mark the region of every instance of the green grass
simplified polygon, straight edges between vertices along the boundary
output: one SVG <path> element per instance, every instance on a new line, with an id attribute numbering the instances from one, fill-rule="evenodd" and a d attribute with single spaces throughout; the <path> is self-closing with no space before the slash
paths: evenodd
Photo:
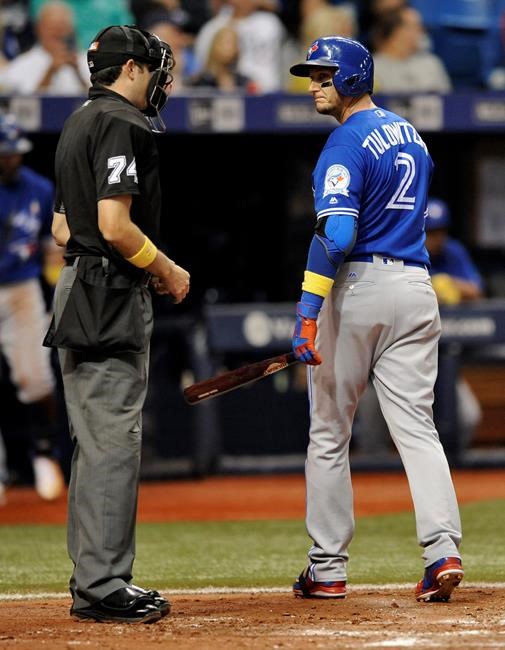
<path id="1" fill-rule="evenodd" d="M 137 583 L 165 589 L 213 587 L 287 587 L 305 564 L 309 543 L 303 520 L 276 521 L 139 524 L 137 535 L 137 559 L 135 565 L 135 579 Z M 66 591 L 71 565 L 66 553 L 64 526 L 53 525 L 0 526 L 0 594 L 23 592 Z M 422 572 L 421 549 L 417 547 L 413 513 L 359 518 L 357 522 L 355 538 L 350 548 L 349 579 L 355 584 L 362 583 L 415 582 Z M 505 581 L 505 560 L 503 546 L 505 535 L 504 500 L 497 500 L 464 505 L 461 509 L 464 532 L 463 552 L 467 581 Z"/>

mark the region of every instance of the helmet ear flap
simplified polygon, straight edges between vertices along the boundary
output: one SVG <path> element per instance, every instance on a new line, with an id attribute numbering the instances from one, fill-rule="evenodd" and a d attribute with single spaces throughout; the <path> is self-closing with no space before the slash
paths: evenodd
<path id="1" fill-rule="evenodd" d="M 351 89 L 359 82 L 360 78 L 359 74 L 355 74 L 345 79 L 344 83 Z"/>

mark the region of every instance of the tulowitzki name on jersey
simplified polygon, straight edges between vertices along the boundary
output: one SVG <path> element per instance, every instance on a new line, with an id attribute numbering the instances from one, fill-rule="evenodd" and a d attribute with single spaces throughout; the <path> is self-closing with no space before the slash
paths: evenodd
<path id="1" fill-rule="evenodd" d="M 416 143 L 424 149 L 426 154 L 428 154 L 427 148 L 421 137 L 413 126 L 407 122 L 392 122 L 392 123 L 381 125 L 380 129 L 378 128 L 373 129 L 363 142 L 362 147 L 369 150 L 374 156 L 377 159 L 393 146 L 409 143 Z"/>

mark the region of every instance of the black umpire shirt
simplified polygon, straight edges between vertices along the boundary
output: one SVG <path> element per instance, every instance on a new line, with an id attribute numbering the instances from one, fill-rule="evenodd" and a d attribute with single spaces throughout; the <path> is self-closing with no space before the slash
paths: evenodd
<path id="1" fill-rule="evenodd" d="M 95 255 L 109 257 L 122 269 L 130 274 L 140 271 L 125 261 L 123 257 L 113 250 L 101 235 L 98 225 L 98 200 L 119 195 L 132 195 L 131 218 L 148 237 L 157 243 L 159 231 L 161 196 L 158 168 L 158 153 L 152 132 L 144 115 L 124 97 L 104 87 L 92 87 L 89 92 L 89 99 L 66 120 L 57 146 L 55 163 L 56 183 L 55 211 L 65 215 L 71 235 L 67 245 L 66 258 L 82 255 Z"/>

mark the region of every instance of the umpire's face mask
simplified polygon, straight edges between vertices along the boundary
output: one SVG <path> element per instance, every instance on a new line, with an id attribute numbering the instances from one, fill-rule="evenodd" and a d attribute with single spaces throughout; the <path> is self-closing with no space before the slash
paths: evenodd
<path id="1" fill-rule="evenodd" d="M 167 130 L 160 113 L 166 103 L 172 87 L 173 77 L 170 72 L 175 65 L 172 50 L 168 44 L 155 37 L 157 40 L 157 47 L 161 49 L 161 60 L 149 68 L 153 73 L 149 83 L 146 95 L 148 107 L 142 111 L 149 119 L 153 132 L 158 133 L 162 133 Z"/>

